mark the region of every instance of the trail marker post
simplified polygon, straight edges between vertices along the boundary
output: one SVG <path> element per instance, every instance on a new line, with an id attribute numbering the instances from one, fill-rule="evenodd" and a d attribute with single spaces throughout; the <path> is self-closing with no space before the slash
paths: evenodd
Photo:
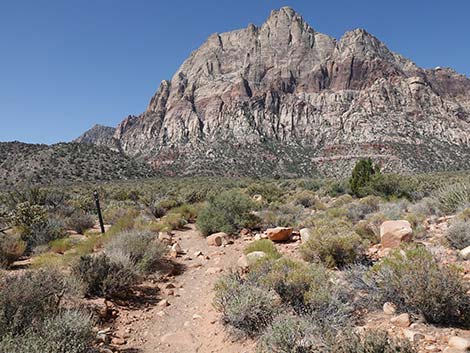
<path id="1" fill-rule="evenodd" d="M 99 198 L 99 195 L 97 191 L 98 190 L 94 190 L 93 194 L 97 211 L 98 216 L 100 225 L 101 233 L 104 234 L 105 232 L 104 224 L 102 215 L 101 210 Z"/>

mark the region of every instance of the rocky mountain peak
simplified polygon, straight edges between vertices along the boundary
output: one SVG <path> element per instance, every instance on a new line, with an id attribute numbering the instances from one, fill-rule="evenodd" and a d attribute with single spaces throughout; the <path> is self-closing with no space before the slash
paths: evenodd
<path id="1" fill-rule="evenodd" d="M 446 70 L 423 70 L 407 59 L 392 51 L 381 41 L 363 29 L 346 32 L 339 41 L 312 29 L 299 14 L 289 7 L 273 11 L 262 26 L 251 25 L 239 30 L 211 35 L 181 66 L 170 81 L 163 80 L 143 115 L 127 117 L 116 129 L 112 138 L 123 152 L 146 160 L 163 172 L 173 174 L 236 174 L 244 167 L 244 174 L 272 174 L 311 175 L 316 173 L 341 174 L 359 157 L 371 157 L 390 170 L 426 171 L 430 168 L 443 169 L 470 168 L 470 79 Z"/>

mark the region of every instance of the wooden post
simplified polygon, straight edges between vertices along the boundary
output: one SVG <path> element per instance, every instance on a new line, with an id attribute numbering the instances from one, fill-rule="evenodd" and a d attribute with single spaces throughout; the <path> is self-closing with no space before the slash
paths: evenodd
<path id="1" fill-rule="evenodd" d="M 103 233 L 104 235 L 105 231 L 104 224 L 102 215 L 101 210 L 99 198 L 99 195 L 96 189 L 93 193 L 93 194 L 95 201 L 96 207 L 100 225 L 102 235 Z"/>

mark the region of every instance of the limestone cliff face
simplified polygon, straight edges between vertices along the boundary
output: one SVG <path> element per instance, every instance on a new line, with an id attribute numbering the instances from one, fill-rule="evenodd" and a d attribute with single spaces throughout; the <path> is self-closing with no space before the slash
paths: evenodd
<path id="1" fill-rule="evenodd" d="M 361 29 L 348 32 L 339 40 L 315 31 L 291 8 L 282 8 L 273 12 L 261 27 L 250 25 L 245 29 L 213 35 L 185 61 L 170 81 L 163 81 L 143 115 L 126 118 L 116 129 L 114 137 L 125 154 L 148 159 L 157 169 L 170 174 L 262 174 L 269 173 L 306 175 L 318 172 L 341 174 L 359 157 L 370 156 L 382 163 L 385 168 L 406 171 L 420 171 L 470 168 L 470 79 L 449 69 L 423 70 L 409 60 L 391 51 L 374 36 Z"/>

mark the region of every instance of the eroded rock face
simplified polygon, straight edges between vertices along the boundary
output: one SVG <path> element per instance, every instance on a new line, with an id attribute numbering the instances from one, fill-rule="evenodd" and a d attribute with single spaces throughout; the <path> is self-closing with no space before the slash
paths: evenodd
<path id="1" fill-rule="evenodd" d="M 345 174 L 358 157 L 371 157 L 382 164 L 385 170 L 418 171 L 470 168 L 470 79 L 449 69 L 423 70 L 409 60 L 391 51 L 375 37 L 361 29 L 348 32 L 339 40 L 315 31 L 293 10 L 286 7 L 272 13 L 264 24 L 221 34 L 215 33 L 185 61 L 170 81 L 163 81 L 143 115 L 127 117 L 116 129 L 114 137 L 125 154 L 144 158 L 160 171 L 169 174 L 204 174 L 307 175 L 318 172 L 328 174 Z"/>

